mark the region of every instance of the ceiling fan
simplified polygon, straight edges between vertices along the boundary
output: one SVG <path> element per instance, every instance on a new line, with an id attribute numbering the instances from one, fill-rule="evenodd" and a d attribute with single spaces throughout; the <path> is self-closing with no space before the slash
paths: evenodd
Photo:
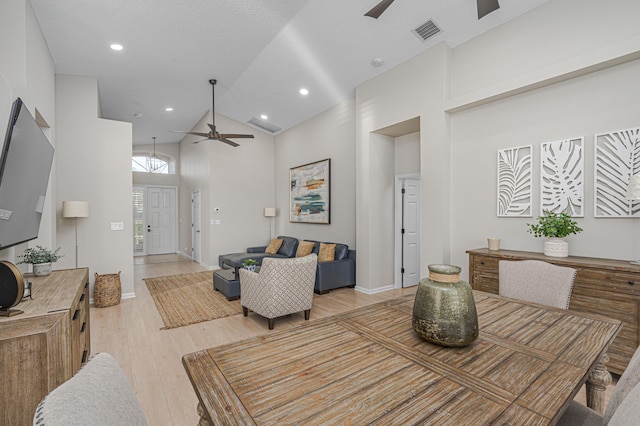
<path id="1" fill-rule="evenodd" d="M 478 19 L 480 19 L 486 15 L 496 10 L 500 7 L 497 0 L 477 0 Z M 364 15 L 377 19 L 381 16 L 381 15 L 395 0 L 382 0 L 375 6 Z"/>
<path id="2" fill-rule="evenodd" d="M 199 132 L 173 131 L 175 132 L 199 136 L 206 138 L 192 143 L 198 143 L 207 140 L 215 140 L 223 142 L 234 147 L 240 146 L 239 144 L 228 139 L 245 138 L 254 138 L 254 135 L 248 134 L 221 134 L 216 130 L 215 121 L 215 86 L 218 80 L 214 79 L 210 79 L 209 82 L 212 86 L 212 123 L 208 125 L 210 129 L 209 133 Z"/>

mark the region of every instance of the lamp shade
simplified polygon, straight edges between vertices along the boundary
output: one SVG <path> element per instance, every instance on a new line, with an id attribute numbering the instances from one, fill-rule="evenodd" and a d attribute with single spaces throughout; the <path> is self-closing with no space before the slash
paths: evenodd
<path id="1" fill-rule="evenodd" d="M 67 218 L 89 217 L 89 203 L 86 201 L 63 201 L 62 210 L 62 217 Z"/>
<path id="2" fill-rule="evenodd" d="M 640 173 L 633 175 L 630 178 L 628 186 L 626 198 L 630 201 L 640 200 Z"/>
<path id="3" fill-rule="evenodd" d="M 264 216 L 267 217 L 275 217 L 276 215 L 276 208 L 264 208 Z"/>

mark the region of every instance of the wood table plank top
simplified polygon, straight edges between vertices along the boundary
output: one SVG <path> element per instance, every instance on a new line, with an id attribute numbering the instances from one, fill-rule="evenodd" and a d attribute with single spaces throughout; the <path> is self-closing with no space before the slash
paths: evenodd
<path id="1" fill-rule="evenodd" d="M 552 424 L 574 397 L 592 369 L 620 330 L 621 323 L 616 320 L 520 302 L 481 292 L 474 292 L 479 317 L 480 337 L 472 344 L 463 348 L 446 348 L 426 342 L 414 332 L 411 322 L 414 295 L 409 295 L 301 325 L 293 329 L 275 332 L 254 338 L 185 355 L 182 361 L 200 401 L 201 424 L 373 424 Z"/>

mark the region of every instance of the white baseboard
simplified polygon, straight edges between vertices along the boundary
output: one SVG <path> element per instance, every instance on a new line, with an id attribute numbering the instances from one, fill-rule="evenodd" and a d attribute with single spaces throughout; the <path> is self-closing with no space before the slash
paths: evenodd
<path id="1" fill-rule="evenodd" d="M 136 296 L 135 292 L 130 292 L 132 293 L 125 293 L 121 295 L 121 300 L 136 298 Z M 94 305 L 94 298 L 90 298 L 90 302 L 89 300 L 90 305 Z"/>
<path id="2" fill-rule="evenodd" d="M 356 285 L 355 290 L 360 292 L 366 294 L 370 295 L 387 291 L 393 290 L 395 286 L 391 285 L 377 288 L 373 289 L 364 288 L 358 285 Z"/>

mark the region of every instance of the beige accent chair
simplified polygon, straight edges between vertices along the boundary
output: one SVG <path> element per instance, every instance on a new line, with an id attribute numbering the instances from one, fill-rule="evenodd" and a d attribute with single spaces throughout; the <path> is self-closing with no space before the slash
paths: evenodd
<path id="1" fill-rule="evenodd" d="M 605 411 L 604 416 L 589 408 L 573 400 L 556 425 L 566 426 L 589 425 L 607 425 L 611 426 L 630 425 L 636 425 L 640 424 L 640 348 L 638 348 L 618 382 L 613 390 Z"/>
<path id="2" fill-rule="evenodd" d="M 305 321 L 309 319 L 312 304 L 317 262 L 317 254 L 310 254 L 304 257 L 294 258 L 264 258 L 259 273 L 249 271 L 245 269 L 240 269 L 241 304 L 245 318 L 250 310 L 268 319 L 268 326 L 270 330 L 274 328 L 274 319 L 285 315 L 305 311 Z"/>
<path id="3" fill-rule="evenodd" d="M 499 294 L 506 297 L 531 302 L 562 309 L 568 309 L 573 285 L 577 269 L 555 265 L 543 261 L 535 260 L 509 261 L 501 260 L 499 264 Z"/>
<path id="4" fill-rule="evenodd" d="M 85 426 L 89 425 L 112 426 L 140 426 L 148 424 L 134 392 L 127 379 L 117 362 L 112 356 L 106 353 L 99 353 L 93 357 L 72 377 L 49 393 L 39 404 L 34 416 L 33 425 L 42 426 Z"/>

